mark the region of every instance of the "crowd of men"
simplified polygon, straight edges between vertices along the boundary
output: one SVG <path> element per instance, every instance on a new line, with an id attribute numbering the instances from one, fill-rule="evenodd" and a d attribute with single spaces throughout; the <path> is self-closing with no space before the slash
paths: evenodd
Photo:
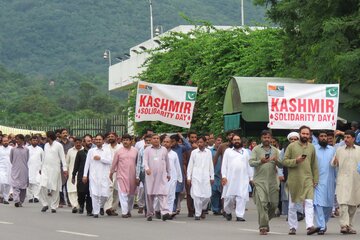
<path id="1" fill-rule="evenodd" d="M 78 213 L 97 218 L 104 215 L 117 216 L 120 206 L 122 219 L 131 217 L 135 201 L 138 208 L 138 213 L 145 215 L 147 221 L 151 221 L 155 217 L 164 221 L 172 219 L 181 212 L 181 201 L 186 198 L 188 216 L 197 220 L 205 219 L 209 210 L 231 222 L 233 212 L 238 222 L 245 221 L 246 203 L 252 195 L 258 214 L 259 235 L 267 235 L 270 230 L 269 221 L 280 214 L 286 215 L 289 227 L 289 235 L 295 235 L 298 228 L 298 221 L 304 217 L 308 236 L 316 233 L 323 236 L 327 230 L 327 223 L 332 215 L 339 215 L 340 233 L 345 234 L 356 234 L 353 223 L 356 210 L 360 203 L 360 127 L 354 122 L 351 129 L 344 132 L 323 130 L 314 132 L 307 126 L 302 126 L 298 131 L 290 132 L 287 136 L 288 142 L 281 149 L 278 141 L 269 130 L 261 131 L 259 144 L 254 140 L 250 141 L 233 132 L 228 132 L 224 143 L 221 135 L 216 137 L 212 134 L 199 135 L 194 131 L 188 132 L 185 138 L 181 133 L 160 135 L 149 129 L 137 141 L 127 133 L 120 137 L 115 133 L 98 134 L 94 137 L 88 134 L 81 139 L 74 137 L 69 137 L 66 129 L 46 132 L 46 137 L 17 135 L 0 135 L 0 202 L 7 205 L 12 199 L 15 207 L 22 207 L 26 199 L 31 203 L 41 202 L 41 211 L 56 213 L 57 208 L 67 204 L 72 207 L 72 213 Z M 342 140 L 335 141 L 341 135 Z"/>

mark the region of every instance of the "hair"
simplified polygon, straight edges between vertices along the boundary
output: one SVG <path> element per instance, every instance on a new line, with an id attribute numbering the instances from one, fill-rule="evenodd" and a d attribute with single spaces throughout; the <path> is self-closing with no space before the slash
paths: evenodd
<path id="1" fill-rule="evenodd" d="M 105 135 L 106 139 L 109 135 L 114 135 L 117 139 L 118 135 L 115 133 L 117 132 L 107 132 Z"/>
<path id="2" fill-rule="evenodd" d="M 235 132 L 231 130 L 226 132 L 226 136 L 230 135 L 231 134 L 235 134 Z"/>
<path id="3" fill-rule="evenodd" d="M 260 135 L 263 136 L 268 135 L 272 136 L 272 135 L 271 131 L 267 130 L 262 130 Z"/>
<path id="4" fill-rule="evenodd" d="M 329 131 L 325 130 L 318 130 L 317 133 L 318 131 L 318 135 L 323 134 L 329 135 L 328 134 Z"/>
<path id="5" fill-rule="evenodd" d="M 166 137 L 167 135 L 166 134 L 162 134 L 160 137 L 160 142 L 164 142 L 163 141 Z"/>
<path id="6" fill-rule="evenodd" d="M 52 140 L 53 141 L 57 140 L 56 139 L 56 135 L 54 131 L 47 131 L 46 134 L 46 136 Z"/>
<path id="7" fill-rule="evenodd" d="M 63 129 L 58 129 L 54 130 L 55 134 L 61 134 L 62 130 Z"/>
<path id="8" fill-rule="evenodd" d="M 205 143 L 207 140 L 205 136 L 198 136 L 197 138 L 198 142 L 201 138 Z"/>
<path id="9" fill-rule="evenodd" d="M 147 134 L 143 137 L 145 138 L 143 139 L 150 138 L 153 136 L 151 134 Z"/>
<path id="10" fill-rule="evenodd" d="M 327 136 L 330 136 L 335 137 L 334 131 L 328 131 L 326 132 Z"/>
<path id="11" fill-rule="evenodd" d="M 74 142 L 82 142 L 82 139 L 81 139 L 77 137 L 75 137 L 74 140 Z"/>
<path id="12" fill-rule="evenodd" d="M 21 139 L 19 140 L 25 141 L 25 136 L 22 134 L 18 134 L 14 137 L 19 139 Z"/>
<path id="13" fill-rule="evenodd" d="M 191 137 L 189 136 L 193 134 L 197 135 L 197 134 L 194 130 L 190 130 L 187 135 L 189 137 Z"/>
<path id="14" fill-rule="evenodd" d="M 31 137 L 31 140 L 35 139 L 38 140 L 38 136 L 34 135 Z"/>
<path id="15" fill-rule="evenodd" d="M 122 140 L 127 139 L 131 141 L 132 141 L 132 136 L 130 134 L 126 133 L 122 135 Z"/>
<path id="16" fill-rule="evenodd" d="M 299 133 L 304 129 L 308 129 L 311 133 L 311 131 L 310 127 L 304 125 L 299 128 Z"/>
<path id="17" fill-rule="evenodd" d="M 346 130 L 344 133 L 344 135 L 349 135 L 353 138 L 355 138 L 355 132 L 351 130 Z"/>
<path id="18" fill-rule="evenodd" d="M 93 136 L 89 134 L 85 134 L 82 139 L 85 139 L 87 137 L 91 137 L 89 138 L 93 139 Z"/>
<path id="19" fill-rule="evenodd" d="M 175 140 L 177 142 L 179 142 L 180 138 L 177 134 L 174 134 L 170 136 L 170 139 Z"/>
<path id="20" fill-rule="evenodd" d="M 60 134 L 62 134 L 64 130 L 65 131 L 69 131 L 65 128 L 61 128 L 63 129 L 60 129 Z"/>
<path id="21" fill-rule="evenodd" d="M 103 134 L 99 133 L 95 135 L 95 138 L 99 136 L 104 140 L 105 138 Z"/>
<path id="22" fill-rule="evenodd" d="M 352 121 L 351 123 L 351 127 L 353 127 L 357 129 L 359 128 L 359 123 L 356 121 Z"/>

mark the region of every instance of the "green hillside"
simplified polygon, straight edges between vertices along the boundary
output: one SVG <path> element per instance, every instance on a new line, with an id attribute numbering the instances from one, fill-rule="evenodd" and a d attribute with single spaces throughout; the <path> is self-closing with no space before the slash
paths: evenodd
<path id="1" fill-rule="evenodd" d="M 129 48 L 149 38 L 150 34 L 149 25 L 149 0 L 106 0 L 102 1 L 94 0 L 64 0 L 60 1 L 50 0 L 9 0 L 0 2 L 0 64 L 12 71 L 39 76 L 53 76 L 66 71 L 74 71 L 80 73 L 90 73 L 106 77 L 107 71 L 107 63 L 102 57 L 104 49 L 110 49 L 115 63 L 115 57 L 122 55 L 127 52 Z M 228 0 L 224 1 L 212 0 L 152 0 L 153 4 L 154 26 L 162 25 L 165 31 L 181 24 L 189 24 L 181 17 L 181 13 L 193 20 L 204 20 L 216 25 L 239 25 L 241 20 L 240 11 L 240 0 Z M 254 6 L 250 0 L 245 0 L 245 24 L 252 25 L 264 21 L 264 8 Z"/>

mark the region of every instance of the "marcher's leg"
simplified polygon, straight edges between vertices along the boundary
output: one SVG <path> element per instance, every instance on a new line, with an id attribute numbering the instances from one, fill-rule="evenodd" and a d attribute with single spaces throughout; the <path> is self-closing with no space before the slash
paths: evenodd
<path id="1" fill-rule="evenodd" d="M 98 196 L 93 195 L 92 198 L 93 214 L 95 215 L 99 215 L 100 211 L 100 197 Z"/>
<path id="2" fill-rule="evenodd" d="M 258 220 L 259 228 L 269 227 L 269 219 L 267 214 L 268 210 L 267 207 L 267 203 L 263 202 L 262 203 L 258 193 L 258 191 L 255 187 L 255 190 L 253 196 L 257 208 L 258 216 Z"/>
<path id="3" fill-rule="evenodd" d="M 340 210 L 339 222 L 341 227 L 348 226 L 350 225 L 349 216 L 349 212 L 348 205 L 344 204 L 340 204 L 339 208 Z"/>
<path id="4" fill-rule="evenodd" d="M 138 200 L 138 204 L 139 208 L 144 208 L 145 204 L 145 199 L 144 188 L 142 183 L 140 183 L 140 185 L 138 189 L 138 194 L 137 196 Z"/>
<path id="5" fill-rule="evenodd" d="M 9 198 L 11 190 L 11 186 L 8 184 L 3 184 L 3 193 L 4 201 L 9 201 Z"/>
<path id="6" fill-rule="evenodd" d="M 170 212 L 169 208 L 168 207 L 168 202 L 167 195 L 158 195 L 157 194 L 160 205 L 160 210 L 162 215 L 169 214 Z"/>
<path id="7" fill-rule="evenodd" d="M 45 207 L 49 205 L 48 202 L 48 191 L 45 187 L 41 187 L 39 194 L 39 199 L 42 206 Z"/>
<path id="8" fill-rule="evenodd" d="M 112 208 L 115 212 L 116 211 L 119 209 L 119 202 L 120 202 L 119 198 L 118 189 L 114 189 L 113 193 L 113 197 Z"/>
<path id="9" fill-rule="evenodd" d="M 227 214 L 231 214 L 234 208 L 235 201 L 235 197 L 227 197 L 225 198 L 224 199 L 224 210 L 226 213 Z"/>
<path id="10" fill-rule="evenodd" d="M 314 217 L 314 211 L 313 200 L 311 199 L 305 199 L 305 215 L 306 229 L 307 229 L 314 226 L 314 221 L 313 223 Z"/>
<path id="11" fill-rule="evenodd" d="M 289 194 L 289 204 L 288 217 L 288 221 L 289 227 L 290 229 L 294 228 L 296 230 L 298 227 L 298 223 L 296 211 L 297 210 L 296 205 L 297 204 L 292 202 L 290 192 Z"/>
<path id="12" fill-rule="evenodd" d="M 84 209 L 85 204 L 85 200 L 86 194 L 85 192 L 77 192 L 77 200 L 80 208 L 83 209 Z"/>
<path id="13" fill-rule="evenodd" d="M 246 205 L 246 200 L 238 196 L 237 195 L 235 199 L 236 201 L 236 208 L 235 213 L 236 211 L 236 217 L 244 218 L 245 211 Z"/>
<path id="14" fill-rule="evenodd" d="M 16 187 L 13 187 L 13 197 L 14 203 L 19 203 L 20 201 L 20 189 Z"/>
<path id="15" fill-rule="evenodd" d="M 68 195 L 70 203 L 71 204 L 73 208 L 78 208 L 79 206 L 79 204 L 77 198 L 77 192 L 68 192 Z"/>
<path id="16" fill-rule="evenodd" d="M 202 202 L 202 211 L 203 211 L 207 210 L 209 202 L 210 202 L 210 198 L 201 198 Z"/>
<path id="17" fill-rule="evenodd" d="M 154 215 L 154 201 L 155 195 L 153 195 L 147 194 L 146 197 L 147 202 L 146 200 L 147 214 L 148 218 L 149 217 Z"/>
<path id="18" fill-rule="evenodd" d="M 56 210 L 59 206 L 60 196 L 59 191 L 53 191 L 55 190 L 51 191 L 51 195 L 49 199 L 50 201 L 50 208 L 54 210 Z"/>
<path id="19" fill-rule="evenodd" d="M 188 216 L 191 217 L 194 215 L 195 211 L 194 206 L 194 202 L 192 198 L 190 193 L 190 189 L 191 187 L 187 184 L 185 184 L 186 192 L 186 197 L 188 212 Z"/>
<path id="20" fill-rule="evenodd" d="M 202 212 L 202 202 L 200 197 L 195 197 L 193 198 L 195 210 L 195 217 L 200 217 Z"/>
<path id="21" fill-rule="evenodd" d="M 128 194 L 124 193 L 120 191 L 119 192 L 119 196 L 121 207 L 121 211 L 123 216 L 127 215 L 129 211 L 128 202 Z"/>
<path id="22" fill-rule="evenodd" d="M 350 206 L 348 207 L 349 217 L 349 226 L 352 226 L 350 227 L 354 226 L 354 217 L 356 213 L 357 207 L 358 206 Z"/>
<path id="23" fill-rule="evenodd" d="M 20 189 L 20 203 L 24 203 L 26 196 L 26 188 L 24 189 Z"/>
<path id="24" fill-rule="evenodd" d="M 221 209 L 221 193 L 219 191 L 215 190 L 212 191 L 211 201 L 212 211 L 216 213 L 220 213 Z"/>
<path id="25" fill-rule="evenodd" d="M 316 227 L 319 228 L 321 229 L 319 230 L 325 230 L 326 225 L 325 221 L 324 208 L 318 205 L 315 205 L 314 207 L 315 217 Z"/>
<path id="26" fill-rule="evenodd" d="M 84 195 L 86 195 L 86 209 L 88 214 L 92 213 L 92 208 L 93 210 L 92 203 L 92 199 L 89 192 L 88 192 Z"/>
<path id="27" fill-rule="evenodd" d="M 325 227 L 326 227 L 328 222 L 331 217 L 332 211 L 332 207 L 323 207 L 324 216 L 325 222 Z"/>

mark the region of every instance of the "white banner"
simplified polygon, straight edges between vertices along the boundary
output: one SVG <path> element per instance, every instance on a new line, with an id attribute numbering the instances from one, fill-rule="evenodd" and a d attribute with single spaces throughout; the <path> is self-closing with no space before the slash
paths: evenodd
<path id="1" fill-rule="evenodd" d="M 174 85 L 157 84 L 140 81 L 139 80 L 137 90 L 136 108 L 135 117 L 135 122 L 148 121 L 158 121 L 177 126 L 186 128 L 190 128 L 197 92 L 197 87 L 180 86 Z"/>
<path id="2" fill-rule="evenodd" d="M 331 129 L 335 131 L 337 119 L 339 98 L 339 84 L 305 84 L 283 83 L 268 83 L 267 86 L 268 101 L 269 117 L 269 122 L 268 127 L 272 129 L 297 129 L 303 125 L 309 126 L 312 129 Z"/>

